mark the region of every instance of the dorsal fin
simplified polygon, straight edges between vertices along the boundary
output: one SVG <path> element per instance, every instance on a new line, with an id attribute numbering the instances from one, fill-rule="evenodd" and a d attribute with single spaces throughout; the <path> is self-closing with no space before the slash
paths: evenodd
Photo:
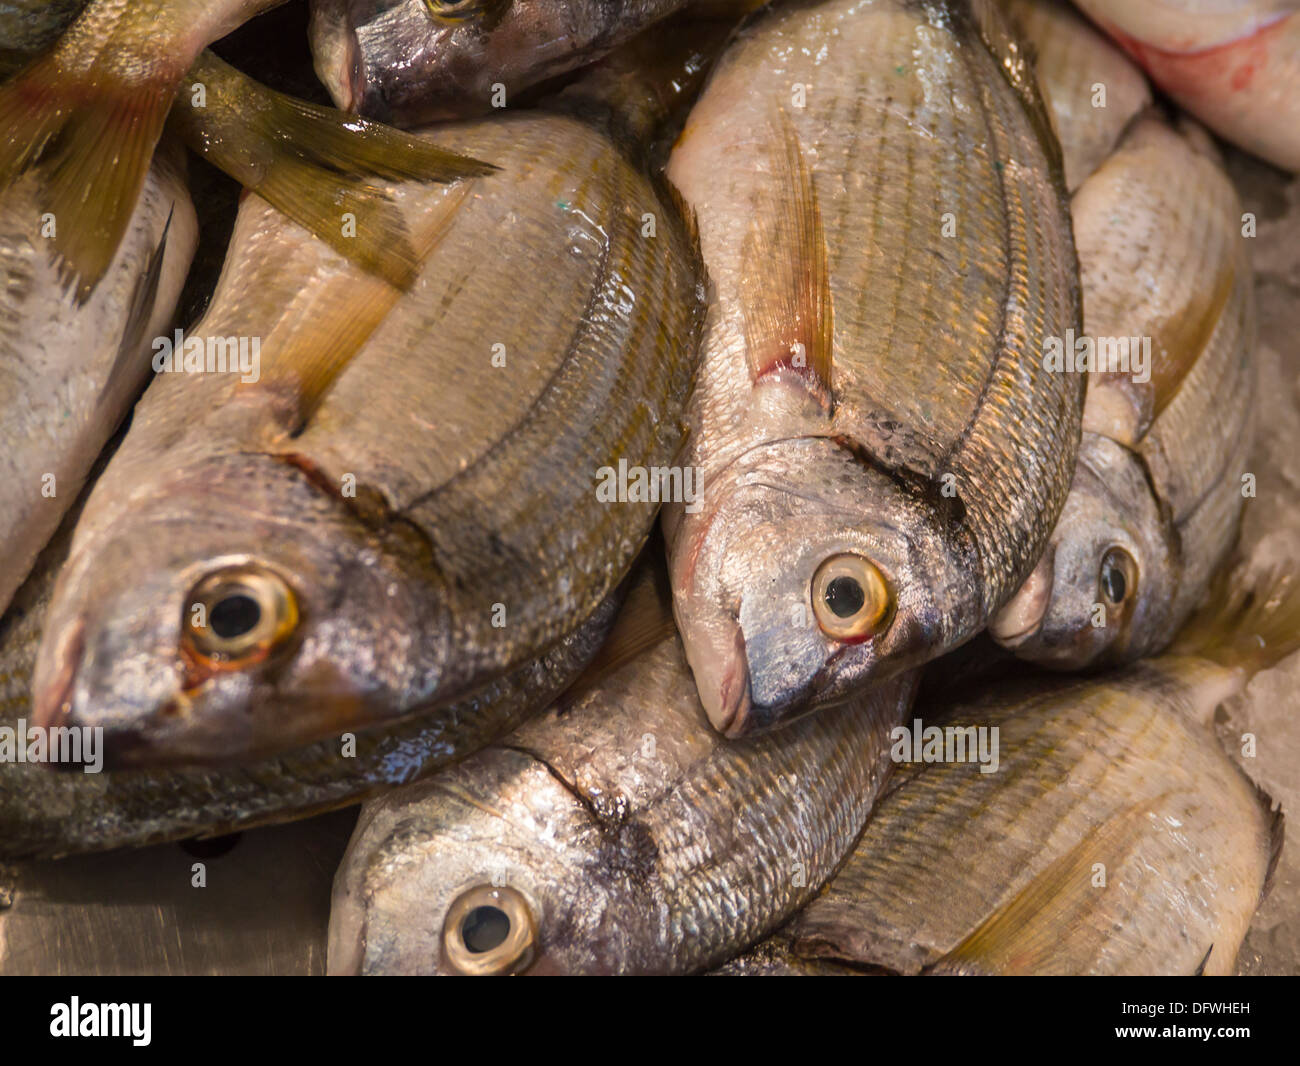
<path id="1" fill-rule="evenodd" d="M 741 282 L 746 351 L 754 383 L 773 376 L 782 381 L 791 375 L 805 385 L 829 415 L 832 408 L 833 313 L 826 240 L 812 176 L 797 134 L 783 110 L 773 121 L 772 167 L 756 206 L 756 212 L 744 242 L 745 271 Z"/>

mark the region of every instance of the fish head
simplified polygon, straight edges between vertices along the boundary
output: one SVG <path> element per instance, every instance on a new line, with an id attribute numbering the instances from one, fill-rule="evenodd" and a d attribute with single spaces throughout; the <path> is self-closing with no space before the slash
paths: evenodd
<path id="1" fill-rule="evenodd" d="M 509 93 L 581 63 L 581 53 L 599 40 L 609 13 L 597 2 L 557 3 L 546 0 L 322 0 L 313 6 L 311 33 L 317 71 L 339 107 L 372 118 L 408 126 L 491 111 L 497 85 Z"/>
<path id="2" fill-rule="evenodd" d="M 363 516 L 316 474 L 287 459 L 252 453 L 203 461 L 172 472 L 154 493 L 117 502 L 76 541 L 54 593 L 34 676 L 34 718 L 40 725 L 101 728 L 106 767 L 220 762 L 275 751 L 383 720 L 436 687 L 446 656 L 447 617 L 443 587 L 425 544 L 400 522 L 384 524 Z"/>
<path id="3" fill-rule="evenodd" d="M 335 879 L 329 934 L 328 969 L 331 974 L 402 975 L 545 975 L 602 972 L 618 968 L 634 949 L 638 909 L 627 905 L 635 876 L 644 877 L 645 854 L 619 847 L 619 832 L 601 824 L 590 808 L 552 768 L 528 752 L 502 747 L 487 749 L 445 773 L 368 802 Z M 623 837 L 637 835 L 621 826 Z"/>
<path id="4" fill-rule="evenodd" d="M 1019 657 L 1052 668 L 1071 670 L 1129 661 L 1155 649 L 1167 626 L 1166 614 L 1176 592 L 1177 545 L 1172 541 L 1170 524 L 1154 492 L 1141 459 L 1122 445 L 1097 434 L 1085 434 L 1071 489 L 1046 550 L 1023 585 L 990 621 L 989 630 L 993 639 Z"/>
<path id="5" fill-rule="evenodd" d="M 972 578 L 968 537 L 922 489 L 909 486 L 829 438 L 796 438 L 764 444 L 741 455 L 702 488 L 699 514 L 681 515 L 671 556 L 674 610 L 703 707 L 717 730 L 732 738 L 777 727 L 819 706 L 839 702 L 871 681 L 884 680 L 930 659 L 952 645 L 978 599 L 978 581 Z"/>

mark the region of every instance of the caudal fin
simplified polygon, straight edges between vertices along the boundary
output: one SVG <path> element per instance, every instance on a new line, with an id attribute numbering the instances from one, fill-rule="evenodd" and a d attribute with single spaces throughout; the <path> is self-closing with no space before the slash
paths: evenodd
<path id="1" fill-rule="evenodd" d="M 74 65 L 57 49 L 36 60 L 0 88 L 0 192 L 33 169 L 40 173 L 39 215 L 32 224 L 50 227 L 52 246 L 61 258 L 62 273 L 79 303 L 86 300 L 111 263 L 131 217 L 174 95 L 175 83 L 163 70 L 151 71 L 130 82 L 97 63 Z"/>
<path id="2" fill-rule="evenodd" d="M 354 262 L 401 289 L 410 288 L 421 262 L 399 211 L 377 180 L 448 182 L 487 174 L 497 169 L 494 165 L 451 152 L 423 139 L 331 108 L 317 106 L 265 88 L 208 52 L 197 60 L 173 111 L 172 124 L 191 148 Z"/>

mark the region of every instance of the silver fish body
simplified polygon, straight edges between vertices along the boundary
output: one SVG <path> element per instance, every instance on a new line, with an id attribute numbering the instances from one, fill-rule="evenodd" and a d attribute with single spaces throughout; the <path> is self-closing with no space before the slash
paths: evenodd
<path id="1" fill-rule="evenodd" d="M 601 497 L 602 470 L 668 467 L 680 444 L 680 412 L 694 371 L 699 280 L 691 247 L 646 180 L 597 132 L 566 117 L 522 113 L 437 132 L 500 154 L 507 170 L 480 185 L 397 187 L 393 197 L 430 246 L 421 277 L 406 295 L 363 273 L 255 197 L 242 205 L 225 271 L 205 318 L 184 343 L 198 372 L 165 372 L 141 403 L 129 434 L 89 500 L 56 592 L 35 683 L 37 717 L 48 722 L 102 725 L 115 763 L 207 763 L 265 755 L 454 702 L 535 659 L 579 627 L 620 583 L 654 524 L 656 500 Z M 261 360 L 204 370 L 204 357 L 251 355 L 256 342 Z M 642 237 L 647 212 L 658 216 L 657 237 Z"/>
<path id="2" fill-rule="evenodd" d="M 1200 131 L 1173 129 L 1154 114 L 1135 119 L 1114 152 L 1081 184 L 1072 203 L 1084 291 L 1085 337 L 1095 350 L 1078 467 L 1069 497 L 1043 556 L 1024 586 L 990 623 L 992 636 L 1022 657 L 1061 669 L 1130 661 L 1164 649 L 1204 593 L 1212 574 L 1231 548 L 1247 493 L 1248 455 L 1254 432 L 1256 330 L 1252 273 L 1241 231 L 1242 207 L 1230 181 Z"/>
<path id="3" fill-rule="evenodd" d="M 884 746 L 889 729 L 907 714 L 914 679 L 901 677 L 848 704 L 805 719 L 778 734 L 728 743 L 708 727 L 676 637 L 664 639 L 563 708 L 535 719 L 502 743 L 423 783 L 392 792 L 367 806 L 335 880 L 328 965 L 331 973 L 659 973 L 699 971 L 719 963 L 770 931 L 811 896 L 835 868 L 866 818 L 888 769 Z"/>
<path id="4" fill-rule="evenodd" d="M 5 293 L 0 322 L 0 411 L 6 445 L 0 460 L 0 478 L 5 486 L 0 513 L 0 613 L 6 606 L 81 489 L 97 456 L 151 376 L 152 341 L 168 332 L 197 240 L 197 219 L 184 181 L 184 160 L 170 150 L 159 154 L 149 172 L 124 238 L 101 285 L 87 302 L 78 304 L 66 283 L 48 239 L 60 220 L 43 212 L 36 178 L 26 178 L 0 196 L 0 285 Z"/>
<path id="5" fill-rule="evenodd" d="M 724 55 L 675 148 L 667 173 L 698 217 L 702 248 L 713 287 L 699 382 L 690 407 L 690 463 L 700 471 L 702 505 L 666 511 L 676 613 L 702 700 L 715 726 L 731 735 L 774 726 L 872 681 L 924 662 L 973 637 L 1030 572 L 1065 500 L 1077 447 L 1084 378 L 1046 369 L 1043 342 L 1080 326 L 1077 269 L 1057 148 L 1020 47 L 987 4 L 832 1 L 776 7 L 747 27 Z"/>

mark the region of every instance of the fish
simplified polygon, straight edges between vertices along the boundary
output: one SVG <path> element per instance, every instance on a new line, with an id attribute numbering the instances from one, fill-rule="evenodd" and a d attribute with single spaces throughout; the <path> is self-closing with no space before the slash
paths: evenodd
<path id="1" fill-rule="evenodd" d="M 621 615 L 609 644 L 623 646 L 620 629 L 638 635 L 627 653 L 615 651 L 597 677 L 507 738 L 442 773 L 377 798 L 364 807 L 334 883 L 326 965 L 330 974 L 650 974 L 705 971 L 766 935 L 815 894 L 853 844 L 889 769 L 887 732 L 907 715 L 916 678 L 906 674 L 782 731 L 730 743 L 710 727 L 701 707 L 671 619 L 665 578 L 663 590 L 632 617 Z"/>
<path id="2" fill-rule="evenodd" d="M 198 224 L 186 184 L 185 158 L 174 146 L 156 153 L 125 232 L 100 286 L 83 306 L 66 299 L 46 237 L 57 221 L 41 222 L 40 191 L 31 175 L 0 197 L 0 285 L 6 296 L 0 316 L 0 410 L 6 446 L 0 458 L 0 479 L 6 487 L 0 507 L 0 613 L 5 608 L 79 492 L 98 454 L 120 423 L 151 374 L 148 351 L 152 339 L 170 328 L 197 241 Z"/>
<path id="3" fill-rule="evenodd" d="M 1078 6 L 1137 62 L 1166 94 L 1224 139 L 1284 169 L 1300 172 L 1300 4 L 1293 0 L 1078 0 Z"/>
<path id="4" fill-rule="evenodd" d="M 310 35 L 317 74 L 339 108 L 407 126 L 478 114 L 513 104 L 516 96 L 536 84 L 594 62 L 667 17 L 688 8 L 706 15 L 741 14 L 762 6 L 767 0 L 714 0 L 692 3 L 688 0 L 627 0 L 618 4 L 588 0 L 312 0 Z"/>
<path id="5" fill-rule="evenodd" d="M 17 56 L 62 29 L 47 50 L 35 54 L 0 87 L 0 198 L 27 173 L 39 174 L 36 218 L 53 217 L 58 228 L 47 243 L 59 256 L 62 280 L 79 304 L 87 300 L 110 266 L 138 199 L 154 151 L 171 114 L 171 124 L 200 154 L 295 217 L 340 251 L 404 288 L 414 281 L 415 264 L 398 213 L 374 178 L 449 181 L 489 174 L 492 164 L 460 157 L 380 125 L 261 88 L 203 48 L 281 0 L 134 0 L 94 0 L 82 6 L 60 5 L 41 10 L 0 11 L 0 30 L 16 29 Z M 346 213 L 362 208 L 362 223 L 347 241 L 342 236 Z"/>
<path id="6" fill-rule="evenodd" d="M 1300 645 L 1300 586 L 1293 573 L 1275 572 L 1254 585 L 1228 573 L 1169 654 L 1094 677 L 1034 674 L 987 688 L 946 707 L 919 709 L 920 721 L 944 733 L 997 728 L 997 772 L 955 760 L 910 762 L 897 770 L 852 853 L 830 884 L 785 930 L 794 955 L 900 974 L 1229 975 L 1253 914 L 1269 884 L 1285 836 L 1282 813 L 1225 752 L 1212 727 L 1216 707 Z M 904 755 L 917 742 L 899 736 Z"/>
<path id="7" fill-rule="evenodd" d="M 599 653 L 627 591 L 621 585 L 580 628 L 535 660 L 478 690 L 436 718 L 404 718 L 390 725 L 325 740 L 266 759 L 235 766 L 85 772 L 87 751 L 82 751 L 83 766 L 54 774 L 46 764 L 0 760 L 0 862 L 55 858 L 151 845 L 192 838 L 209 838 L 290 821 L 358 803 L 366 797 L 415 780 L 480 747 L 558 698 L 585 669 L 599 670 Z M 0 739 L 10 730 L 16 744 L 26 742 L 32 723 L 32 678 L 44 621 L 58 575 L 67 560 L 75 524 L 90 492 L 84 491 L 0 622 Z M 113 442 L 97 465 L 100 472 L 118 443 Z"/>
<path id="8" fill-rule="evenodd" d="M 1243 208 L 1208 136 L 1192 127 L 1174 128 L 1156 113 L 1135 118 L 1117 149 L 1081 185 L 1071 201 L 1084 295 L 1085 333 L 1108 366 L 1093 368 L 1083 419 L 1083 437 L 1070 494 L 1044 554 L 1022 587 L 989 623 L 990 636 L 1020 657 L 1056 669 L 1083 669 L 1134 661 L 1165 649 L 1191 613 L 1234 544 L 1249 488 L 1249 453 L 1254 439 L 1257 335 L 1252 272 L 1241 229 Z"/>
<path id="9" fill-rule="evenodd" d="M 1119 47 L 1096 29 L 1065 0 L 1000 0 L 1000 4 L 1022 41 L 1032 50 L 1036 77 L 1061 146 L 1067 187 L 1071 193 L 1113 152 L 1131 120 L 1152 105 L 1152 92 L 1145 76 Z"/>
<path id="10" fill-rule="evenodd" d="M 667 175 L 696 217 L 712 292 L 699 380 L 687 413 L 689 463 L 701 484 L 699 506 L 670 505 L 664 513 L 677 619 L 709 721 L 730 737 L 770 728 L 941 655 L 977 634 L 1032 570 L 1066 500 L 1080 434 L 1084 377 L 1047 368 L 1044 342 L 1080 328 L 1079 284 L 1060 155 L 1024 52 L 990 4 L 826 1 L 773 7 L 744 28 L 719 61 L 670 158 Z"/>
<path id="11" fill-rule="evenodd" d="M 109 767 L 218 764 L 262 757 L 412 714 L 435 714 L 539 656 L 578 629 L 620 584 L 655 525 L 659 494 L 632 478 L 622 492 L 618 472 L 669 470 L 681 448 L 681 414 L 695 371 L 703 298 L 698 254 L 681 219 L 603 133 L 570 117 L 539 111 L 438 128 L 438 142 L 499 157 L 501 173 L 455 185 L 403 184 L 394 192 L 425 266 L 408 294 L 360 270 L 256 196 L 242 202 L 222 275 L 203 320 L 172 346 L 177 362 L 205 372 L 161 372 L 136 409 L 130 430 L 86 505 L 54 594 L 34 682 L 34 719 L 42 724 L 102 726 Z"/>

